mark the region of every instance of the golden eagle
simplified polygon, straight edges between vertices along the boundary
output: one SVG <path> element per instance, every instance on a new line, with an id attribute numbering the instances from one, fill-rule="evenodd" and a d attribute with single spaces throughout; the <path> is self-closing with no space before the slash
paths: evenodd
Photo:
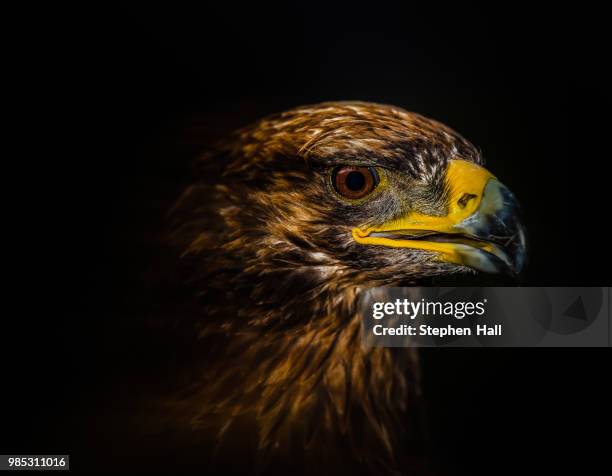
<path id="1" fill-rule="evenodd" d="M 427 278 L 471 271 L 520 273 L 525 261 L 525 241 L 513 194 L 482 166 L 484 161 L 476 148 L 454 131 L 435 121 L 397 107 L 361 102 L 332 102 L 297 108 L 265 118 L 234 133 L 196 162 L 196 177 L 171 210 L 172 229 L 169 240 L 179 254 L 185 280 L 194 294 L 192 316 L 205 357 L 190 378 L 191 392 L 181 400 L 190 423 L 204 429 L 210 440 L 206 444 L 223 460 L 303 472 L 322 472 L 348 464 L 365 473 L 392 473 L 411 464 L 405 458 L 411 427 L 411 410 L 418 394 L 414 353 L 405 349 L 367 348 L 362 345 L 358 299 L 372 287 L 417 284 Z"/>

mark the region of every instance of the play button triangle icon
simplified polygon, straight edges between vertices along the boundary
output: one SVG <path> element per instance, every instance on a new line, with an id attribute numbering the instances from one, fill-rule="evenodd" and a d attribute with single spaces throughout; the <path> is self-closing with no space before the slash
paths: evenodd
<path id="1" fill-rule="evenodd" d="M 574 302 L 565 310 L 563 314 L 568 317 L 569 317 L 585 321 L 589 319 L 588 318 L 584 306 L 582 298 L 579 295 Z"/>

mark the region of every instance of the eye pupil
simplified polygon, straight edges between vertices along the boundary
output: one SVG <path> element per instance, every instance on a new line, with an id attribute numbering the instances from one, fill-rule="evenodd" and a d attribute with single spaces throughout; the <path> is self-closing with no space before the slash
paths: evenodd
<path id="1" fill-rule="evenodd" d="M 347 188 L 353 191 L 359 191 L 363 189 L 366 183 L 366 179 L 362 172 L 356 171 L 352 171 L 347 174 L 345 183 L 346 183 Z"/>

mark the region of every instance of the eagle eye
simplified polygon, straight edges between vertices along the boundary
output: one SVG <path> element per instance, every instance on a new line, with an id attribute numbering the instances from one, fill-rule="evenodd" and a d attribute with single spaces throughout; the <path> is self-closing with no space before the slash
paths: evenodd
<path id="1" fill-rule="evenodd" d="M 332 183 L 336 191 L 343 197 L 351 199 L 360 199 L 371 193 L 378 184 L 379 178 L 376 170 L 372 167 L 341 166 L 335 169 L 332 174 Z"/>

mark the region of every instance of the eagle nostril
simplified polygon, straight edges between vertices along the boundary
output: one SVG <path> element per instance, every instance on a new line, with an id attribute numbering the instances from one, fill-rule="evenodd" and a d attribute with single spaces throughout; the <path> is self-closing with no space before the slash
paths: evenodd
<path id="1" fill-rule="evenodd" d="M 478 195 L 467 193 L 466 193 L 461 196 L 457 202 L 458 206 L 462 209 L 466 207 L 467 203 L 471 200 L 478 197 L 476 196 Z"/>

